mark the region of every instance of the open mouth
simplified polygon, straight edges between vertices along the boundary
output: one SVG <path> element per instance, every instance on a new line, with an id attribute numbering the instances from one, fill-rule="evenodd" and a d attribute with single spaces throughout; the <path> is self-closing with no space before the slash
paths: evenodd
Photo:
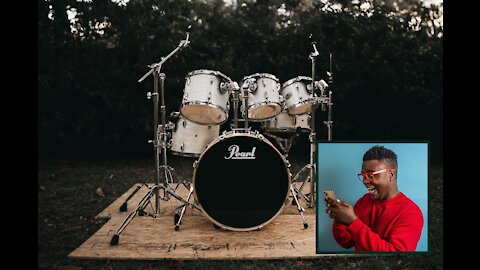
<path id="1" fill-rule="evenodd" d="M 371 194 L 373 194 L 376 189 L 375 187 L 367 187 L 368 192 Z"/>

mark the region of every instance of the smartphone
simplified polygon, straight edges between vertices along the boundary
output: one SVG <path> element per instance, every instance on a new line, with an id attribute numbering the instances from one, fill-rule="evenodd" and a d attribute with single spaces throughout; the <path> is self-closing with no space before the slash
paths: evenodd
<path id="1" fill-rule="evenodd" d="M 334 190 L 324 190 L 324 192 L 327 198 L 328 198 L 334 201 L 338 201 L 333 191 Z"/>

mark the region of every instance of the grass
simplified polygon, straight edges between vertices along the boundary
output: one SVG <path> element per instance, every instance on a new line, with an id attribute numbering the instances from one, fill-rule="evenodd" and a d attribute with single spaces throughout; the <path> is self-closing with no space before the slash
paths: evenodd
<path id="1" fill-rule="evenodd" d="M 105 224 L 107 220 L 99 220 L 94 217 L 125 192 L 135 183 L 153 179 L 152 175 L 154 162 L 153 158 L 106 160 L 99 161 L 89 160 L 38 160 L 38 269 L 189 269 L 298 269 L 305 270 L 321 268 L 326 269 L 443 269 L 443 169 L 441 165 L 432 165 L 430 173 L 430 192 L 429 253 L 394 254 L 387 256 L 355 257 L 350 258 L 340 257 L 336 258 L 328 257 L 313 259 L 265 260 L 194 260 L 190 261 L 174 260 L 143 261 L 137 260 L 84 260 L 68 258 L 68 254 L 78 247 Z M 183 158 L 169 155 L 168 164 L 174 164 L 173 178 L 191 180 L 194 158 Z M 291 170 L 294 175 L 309 160 L 291 157 Z M 98 188 L 103 189 L 103 194 L 98 192 Z"/>

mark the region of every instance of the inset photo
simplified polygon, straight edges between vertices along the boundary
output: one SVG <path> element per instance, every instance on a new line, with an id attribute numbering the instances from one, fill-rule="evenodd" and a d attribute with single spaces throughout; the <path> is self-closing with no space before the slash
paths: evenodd
<path id="1" fill-rule="evenodd" d="M 317 150 L 317 186 L 316 253 L 347 253 L 368 252 L 372 253 L 395 252 L 428 252 L 428 190 L 429 168 L 429 142 L 319 142 Z"/>

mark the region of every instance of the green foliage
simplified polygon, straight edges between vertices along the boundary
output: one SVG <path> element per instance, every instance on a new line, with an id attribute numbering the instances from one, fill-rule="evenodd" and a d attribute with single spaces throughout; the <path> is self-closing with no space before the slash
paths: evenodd
<path id="1" fill-rule="evenodd" d="M 375 139 L 407 140 L 412 139 L 430 140 L 435 143 L 434 152 L 442 148 L 443 41 L 441 28 L 430 28 L 427 23 L 438 16 L 438 7 L 423 8 L 417 1 L 399 2 L 397 11 L 393 1 L 360 1 L 356 4 L 349 1 L 263 1 L 245 0 L 229 5 L 220 0 L 206 1 L 133 0 L 122 6 L 108 0 L 83 1 L 38 1 L 38 60 L 39 149 L 41 155 L 79 155 L 96 156 L 105 154 L 126 155 L 151 153 L 146 141 L 152 138 L 152 102 L 144 97 L 147 91 L 152 91 L 153 81 L 151 76 L 141 83 L 136 82 L 149 70 L 148 65 L 155 63 L 172 51 L 185 36 L 186 26 L 192 25 L 191 44 L 171 58 L 161 68 L 167 76 L 165 82 L 167 113 L 179 110 L 186 73 L 199 69 L 218 70 L 238 82 L 245 76 L 262 72 L 274 74 L 283 82 L 295 76 L 311 76 L 311 63 L 308 57 L 312 49 L 308 39 L 310 32 L 315 37 L 320 54 L 317 60 L 317 79 L 326 79 L 326 73 L 329 69 L 329 53 L 333 54 L 333 138 L 338 140 Z M 317 123 L 321 139 L 326 132 L 324 112 L 319 112 Z M 417 30 L 413 30 L 408 24 L 416 14 L 422 18 Z M 76 9 L 76 21 L 69 23 L 66 11 Z M 372 3 L 371 9 L 363 11 L 360 7 L 365 2 Z M 334 3 L 343 4 L 341 9 L 334 9 Z"/>

